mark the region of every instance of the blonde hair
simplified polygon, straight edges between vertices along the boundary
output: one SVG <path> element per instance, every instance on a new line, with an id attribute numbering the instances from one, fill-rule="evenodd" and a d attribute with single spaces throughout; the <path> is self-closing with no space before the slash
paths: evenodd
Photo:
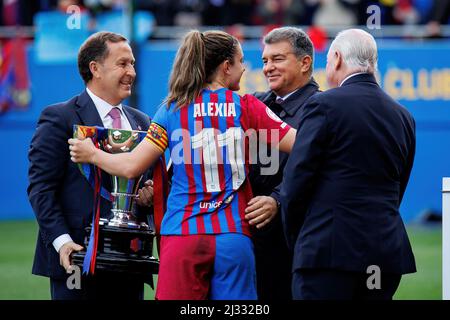
<path id="1" fill-rule="evenodd" d="M 221 31 L 209 31 L 202 33 L 196 30 L 188 32 L 184 37 L 183 42 L 176 55 L 169 80 L 169 92 L 164 102 L 168 107 L 175 101 L 177 109 L 189 104 L 198 96 L 207 83 L 211 82 L 214 78 L 217 68 L 223 61 L 227 60 L 232 64 L 239 44 L 238 40 L 228 33 Z"/>

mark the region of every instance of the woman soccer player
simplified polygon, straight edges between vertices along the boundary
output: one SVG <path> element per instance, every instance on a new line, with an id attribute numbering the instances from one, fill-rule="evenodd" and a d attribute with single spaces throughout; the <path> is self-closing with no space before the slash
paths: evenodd
<path id="1" fill-rule="evenodd" d="M 153 119 L 146 138 L 131 153 L 109 154 L 95 148 L 91 140 L 69 139 L 72 161 L 77 162 L 87 162 L 95 164 L 111 174 L 131 178 L 141 174 L 159 158 L 166 148 L 170 149 L 173 166 L 172 185 L 168 199 L 167 209 L 161 225 L 161 244 L 160 265 L 156 295 L 156 299 L 215 299 L 257 299 L 254 255 L 250 229 L 244 210 L 252 196 L 250 184 L 247 176 L 249 160 L 249 142 L 256 138 L 278 147 L 281 151 L 290 152 L 295 139 L 295 131 L 270 111 L 262 102 L 250 95 L 240 96 L 233 91 L 239 90 L 239 83 L 244 70 L 242 49 L 237 39 L 227 33 L 219 31 L 198 32 L 193 30 L 186 35 L 176 55 L 169 82 L 169 93 L 163 107 L 159 108 Z"/>

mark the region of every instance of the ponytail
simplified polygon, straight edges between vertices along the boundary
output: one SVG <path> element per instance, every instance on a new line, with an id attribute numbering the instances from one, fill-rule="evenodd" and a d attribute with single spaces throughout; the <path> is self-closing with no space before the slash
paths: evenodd
<path id="1" fill-rule="evenodd" d="M 170 76 L 169 83 L 169 92 L 165 102 L 169 107 L 172 102 L 177 102 L 177 108 L 181 107 L 194 101 L 204 87 L 206 81 L 205 70 L 205 48 L 203 36 L 199 31 L 190 31 L 185 37 L 183 42 L 177 53 Z"/>
<path id="2" fill-rule="evenodd" d="M 172 103 L 176 101 L 176 109 L 189 104 L 195 100 L 205 86 L 212 81 L 216 73 L 217 68 L 223 61 L 227 60 L 233 63 L 233 58 L 239 45 L 238 40 L 234 37 L 227 33 L 222 31 L 208 31 L 203 34 L 197 30 L 187 33 L 176 55 L 169 80 L 169 91 L 168 95 L 163 103 L 169 108 Z"/>

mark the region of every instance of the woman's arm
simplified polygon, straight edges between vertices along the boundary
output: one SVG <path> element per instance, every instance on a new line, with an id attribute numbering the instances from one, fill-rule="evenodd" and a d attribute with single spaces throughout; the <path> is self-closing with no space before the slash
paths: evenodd
<path id="1" fill-rule="evenodd" d="M 283 152 L 288 153 L 290 153 L 294 144 L 296 136 L 297 130 L 293 128 L 290 128 L 289 130 L 280 142 L 278 146 L 278 149 Z"/>
<path id="2" fill-rule="evenodd" d="M 130 152 L 111 154 L 96 148 L 90 138 L 85 140 L 73 139 L 69 139 L 71 160 L 76 163 L 92 163 L 112 175 L 120 176 L 128 178 L 134 178 L 145 172 L 161 155 L 162 153 L 159 149 L 150 142 L 145 139 L 139 143 L 137 147 Z"/>

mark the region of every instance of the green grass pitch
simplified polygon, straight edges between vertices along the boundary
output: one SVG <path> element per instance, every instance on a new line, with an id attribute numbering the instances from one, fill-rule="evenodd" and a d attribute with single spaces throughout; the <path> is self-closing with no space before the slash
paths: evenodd
<path id="1" fill-rule="evenodd" d="M 0 300 L 43 300 L 50 299 L 49 288 L 49 282 L 47 278 L 31 275 L 31 269 L 37 232 L 37 224 L 33 221 L 9 221 L 0 223 Z M 442 299 L 442 234 L 441 227 L 429 228 L 410 226 L 408 232 L 416 259 L 418 272 L 410 275 L 405 275 L 402 280 L 394 299 Z M 145 285 L 145 299 L 153 299 L 153 292 L 150 287 Z"/>

